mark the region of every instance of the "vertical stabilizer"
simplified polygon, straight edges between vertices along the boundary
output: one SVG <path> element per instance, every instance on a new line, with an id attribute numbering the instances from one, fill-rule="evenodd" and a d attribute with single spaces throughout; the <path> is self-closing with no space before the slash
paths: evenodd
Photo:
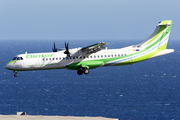
<path id="1" fill-rule="evenodd" d="M 154 46 L 155 47 L 158 49 L 166 49 L 170 33 L 172 22 L 172 20 L 163 20 L 165 21 L 160 21 L 156 27 L 155 31 L 144 41 L 141 43 L 135 46 L 140 47 L 144 47 L 142 48 L 147 49 Z"/>

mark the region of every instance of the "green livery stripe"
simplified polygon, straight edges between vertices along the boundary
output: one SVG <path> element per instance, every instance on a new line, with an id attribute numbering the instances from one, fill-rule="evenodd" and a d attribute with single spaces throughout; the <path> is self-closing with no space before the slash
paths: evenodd
<path id="1" fill-rule="evenodd" d="M 166 35 L 170 32 L 171 28 L 171 27 L 170 25 L 164 33 L 163 33 L 162 37 L 161 37 L 155 42 L 151 45 L 146 48 L 147 49 L 148 49 L 154 46 L 159 43 L 162 39 L 166 37 Z"/>
<path id="2" fill-rule="evenodd" d="M 168 28 L 166 29 L 170 29 L 168 31 L 172 30 L 171 29 L 172 21 L 166 20 L 164 21 L 162 21 L 159 25 L 159 29 L 157 33 L 155 34 L 153 38 L 152 38 L 145 44 L 143 46 L 147 45 L 155 40 L 158 36 L 162 34 L 163 30 L 165 30 L 167 26 Z M 170 23 L 169 24 L 169 22 L 170 22 Z M 167 33 L 167 30 L 166 31 Z M 162 38 L 163 40 L 163 37 Z"/>
<path id="3" fill-rule="evenodd" d="M 129 56 L 122 56 L 120 57 L 108 58 L 96 60 L 91 60 L 79 62 L 73 63 L 69 65 L 66 67 L 64 67 L 69 69 L 76 70 L 81 68 L 79 67 L 89 67 L 89 69 L 93 69 L 103 65 L 103 64 L 108 62 L 117 60 L 126 58 L 127 57 Z"/>
<path id="4" fill-rule="evenodd" d="M 148 59 L 160 52 L 164 50 L 164 47 L 167 46 L 167 43 L 165 44 L 158 49 L 154 51 L 139 57 L 134 59 L 129 59 L 132 57 L 128 57 L 130 58 L 124 62 L 120 63 L 115 63 L 114 66 L 125 65 L 131 64 L 143 61 Z M 138 55 L 136 54 L 132 55 L 131 53 L 131 56 Z"/>
<path id="5" fill-rule="evenodd" d="M 20 60 L 12 60 L 5 65 L 7 65 L 14 62 L 18 61 Z"/>
<path id="6" fill-rule="evenodd" d="M 64 68 L 73 70 L 77 70 L 83 67 L 87 67 L 88 69 L 92 69 L 103 66 L 108 66 L 113 65 L 111 66 L 126 65 L 131 64 L 143 61 L 153 57 L 154 56 L 162 55 L 158 53 L 166 49 L 168 43 L 169 35 L 171 28 L 172 21 L 166 20 L 164 21 L 159 22 L 158 26 L 155 31 L 149 38 L 150 38 L 149 40 L 147 39 L 143 42 L 137 45 L 131 46 L 128 48 L 126 52 L 127 56 L 111 57 L 113 58 L 103 57 L 105 58 L 90 60 L 92 59 L 84 59 L 87 61 L 80 61 L 75 63 L 71 63 L 75 61 L 73 61 L 68 65 L 65 67 Z M 47 54 L 39 54 L 37 55 L 29 55 L 25 57 L 28 58 L 40 58 L 45 56 L 46 57 L 52 57 L 53 53 L 52 55 Z M 44 68 L 40 69 L 41 65 L 33 65 L 28 67 L 32 67 L 31 71 L 32 70 L 44 70 Z M 102 44 L 94 44 L 96 45 L 89 46 L 83 49 L 87 49 L 87 48 L 100 46 Z M 14 62 L 18 61 L 20 60 L 13 60 L 6 64 L 7 65 Z M 140 51 L 133 52 L 133 48 L 136 49 L 136 48 L 140 50 Z M 55 68 L 51 67 L 52 68 L 45 68 L 46 70 L 51 69 L 57 69 L 59 68 Z M 26 71 L 26 69 L 24 70 L 15 70 L 18 71 Z M 56 64 L 51 64 L 54 65 L 60 65 L 60 63 Z M 35 68 L 35 67 L 40 67 L 36 69 Z M 45 65 L 48 66 L 52 66 L 50 65 Z"/>
<path id="7" fill-rule="evenodd" d="M 162 51 L 163 49 L 164 51 L 164 47 L 167 46 L 167 43 L 165 44 L 158 49 L 150 53 L 140 57 L 136 58 L 132 61 L 137 62 L 138 62 L 146 60 L 158 53 Z"/>
<path id="8" fill-rule="evenodd" d="M 168 40 L 168 38 L 167 34 L 170 32 L 171 28 L 171 26 L 168 26 L 168 27 L 164 33 L 163 33 L 162 37 L 161 37 L 156 41 L 152 44 L 146 48 L 145 49 L 133 54 L 130 54 L 129 57 L 131 57 L 135 55 L 137 55 L 146 51 L 147 51 L 156 45 L 160 43 L 163 38 L 167 37 Z M 167 43 L 165 43 L 165 44 L 156 50 L 152 52 L 142 56 L 134 59 L 133 61 L 136 62 L 138 62 L 148 59 L 153 56 L 159 52 L 160 52 L 165 49 L 166 49 Z M 124 65 L 128 64 L 129 61 L 127 61 L 123 62 L 116 65 Z M 118 60 L 118 59 L 119 58 L 115 59 Z M 110 62 L 109 60 L 108 62 Z"/>
<path id="9" fill-rule="evenodd" d="M 158 40 L 146 48 L 145 49 L 133 54 L 130 54 L 130 56 L 136 55 L 146 51 L 153 47 L 154 46 L 158 44 L 160 43 L 158 42 L 160 42 L 162 38 L 159 38 Z M 170 31 L 171 27 L 170 25 L 169 27 L 163 35 L 163 36 L 167 36 L 165 35 L 168 34 Z M 165 49 L 165 48 L 164 47 L 164 49 Z"/>
<path id="10" fill-rule="evenodd" d="M 144 45 L 144 46 L 150 43 L 156 39 L 163 31 L 166 27 L 167 26 L 160 26 L 159 30 L 158 31 L 154 37 L 147 43 Z"/>
<path id="11" fill-rule="evenodd" d="M 37 69 L 30 69 L 32 70 L 26 69 L 28 70 L 24 69 L 25 70 L 18 69 L 14 69 L 6 68 L 6 69 L 18 72 L 19 71 L 29 71 L 42 70 L 46 70 L 59 69 L 64 69 L 62 68 L 49 68 Z"/>
<path id="12" fill-rule="evenodd" d="M 169 26 L 165 33 L 155 42 L 149 46 L 145 49 L 133 54 L 129 54 L 131 55 L 121 57 L 109 58 L 97 60 L 84 61 L 70 64 L 68 67 L 68 69 L 79 69 L 81 65 L 86 66 L 86 65 L 90 65 L 89 68 L 90 69 L 96 68 L 104 64 L 105 63 L 118 60 L 123 59 L 129 57 L 133 57 L 131 56 L 137 55 L 146 51 L 147 51 L 156 45 L 159 44 L 160 41 L 170 32 L 171 28 L 171 26 Z M 167 43 L 166 43 L 158 49 L 153 52 L 150 53 L 140 57 L 134 59 L 134 62 L 137 62 L 142 61 L 148 59 L 159 52 L 160 52 L 165 49 L 166 49 Z M 131 59 L 128 59 L 127 61 L 117 64 L 118 65 L 125 65 L 129 64 L 129 60 Z"/>
<path id="13" fill-rule="evenodd" d="M 168 25 L 169 21 L 170 20 L 166 20 L 162 21 L 161 25 Z M 171 23 L 169 24 L 172 24 L 172 20 Z"/>
<path id="14" fill-rule="evenodd" d="M 66 68 L 74 70 L 80 69 L 80 67 L 88 67 L 86 68 L 91 69 L 96 68 L 104 64 L 103 60 L 91 60 L 89 61 L 85 61 L 74 63 L 71 64 L 66 67 Z"/>

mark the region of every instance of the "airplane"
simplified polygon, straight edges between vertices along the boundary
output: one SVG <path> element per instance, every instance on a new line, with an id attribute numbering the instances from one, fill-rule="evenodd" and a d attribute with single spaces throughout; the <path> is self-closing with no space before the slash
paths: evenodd
<path id="1" fill-rule="evenodd" d="M 133 45 L 119 49 L 108 49 L 104 47 L 109 43 L 104 42 L 100 42 L 86 47 L 80 48 L 69 49 L 69 43 L 65 43 L 65 49 L 57 49 L 54 42 L 54 48 L 52 48 L 53 52 L 39 53 L 28 53 L 16 55 L 12 60 L 5 65 L 6 69 L 14 71 L 14 76 L 17 77 L 17 73 L 20 71 L 29 71 L 40 70 L 61 69 L 76 70 L 78 75 L 82 75 L 83 73 L 87 75 L 90 71 L 88 70 L 101 67 L 112 66 L 130 65 L 136 63 L 143 61 L 160 56 L 172 53 L 174 52 L 174 49 L 166 49 L 168 42 L 170 34 L 172 24 L 172 20 L 165 20 L 159 22 L 155 30 L 149 37 L 139 44 Z"/>

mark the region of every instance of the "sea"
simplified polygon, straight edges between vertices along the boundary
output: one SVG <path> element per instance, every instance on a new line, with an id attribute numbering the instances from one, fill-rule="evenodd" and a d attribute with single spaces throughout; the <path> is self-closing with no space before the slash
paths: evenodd
<path id="1" fill-rule="evenodd" d="M 91 116 L 96 117 L 98 116 L 110 118 L 116 118 L 120 120 L 180 120 L 180 44 L 180 40 L 171 40 L 170 38 L 167 48 L 176 50 L 175 52 L 170 54 L 159 57 L 141 62 L 131 65 L 111 67 L 103 67 L 95 69 L 92 69 L 88 75 L 84 75 L 79 76 L 76 71 L 67 70 L 63 69 L 55 70 L 27 71 L 18 72 L 18 77 L 14 77 L 14 72 L 4 68 L 5 64 L 9 62 L 12 58 L 18 54 L 44 52 L 51 52 L 54 42 L 56 43 L 56 47 L 60 48 L 64 48 L 65 42 L 69 42 L 69 48 L 84 47 L 100 42 L 108 42 L 107 49 L 121 48 L 142 42 L 143 40 L 86 40 L 18 40 L 1 40 L 0 43 L 0 115 L 14 115 L 19 111 L 24 111 L 27 115 L 70 116 Z"/>

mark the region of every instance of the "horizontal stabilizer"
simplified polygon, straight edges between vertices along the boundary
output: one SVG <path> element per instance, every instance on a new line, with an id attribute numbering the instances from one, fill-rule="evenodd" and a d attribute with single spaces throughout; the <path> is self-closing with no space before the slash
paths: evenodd
<path id="1" fill-rule="evenodd" d="M 151 57 L 152 58 L 158 57 L 164 55 L 169 54 L 174 52 L 174 49 L 166 49 L 158 53 Z"/>

